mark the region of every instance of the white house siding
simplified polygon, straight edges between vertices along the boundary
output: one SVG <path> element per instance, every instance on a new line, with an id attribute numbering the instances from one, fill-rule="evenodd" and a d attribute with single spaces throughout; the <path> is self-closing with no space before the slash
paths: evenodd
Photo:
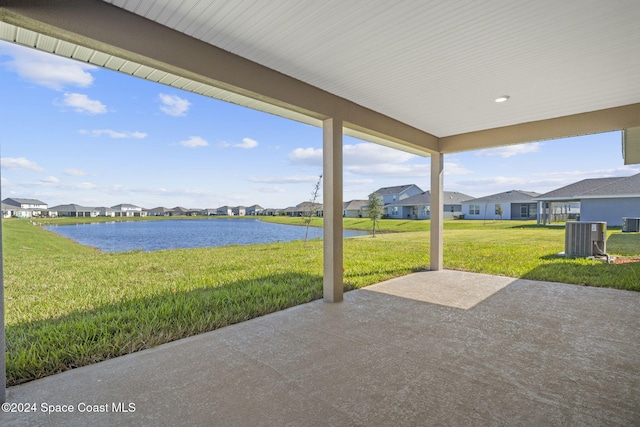
<path id="1" fill-rule="evenodd" d="M 580 221 L 605 221 L 608 226 L 622 226 L 622 217 L 640 217 L 640 197 L 638 198 L 622 198 L 616 199 L 612 198 L 604 199 L 582 199 L 581 203 L 580 216 Z"/>

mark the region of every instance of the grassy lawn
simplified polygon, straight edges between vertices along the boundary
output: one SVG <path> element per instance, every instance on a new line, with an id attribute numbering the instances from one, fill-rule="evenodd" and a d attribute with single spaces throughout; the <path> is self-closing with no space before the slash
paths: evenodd
<path id="1" fill-rule="evenodd" d="M 318 240 L 256 245 L 146 252 L 106 253 L 82 246 L 23 220 L 3 220 L 8 385 L 12 385 L 221 327 L 316 299 L 322 297 L 322 242 Z M 533 279 L 640 290 L 640 263 L 614 265 L 586 259 L 566 259 L 555 256 L 564 249 L 564 227 L 539 228 L 528 222 L 445 221 L 445 268 Z M 429 264 L 429 221 L 382 220 L 379 237 L 363 236 L 344 240 L 345 291 L 427 268 Z M 640 234 L 610 230 L 606 248 L 613 255 L 640 255 Z M 372 223 L 367 219 L 346 219 L 345 228 L 369 229 Z M 278 219 L 293 224 L 300 223 L 300 218 Z"/>

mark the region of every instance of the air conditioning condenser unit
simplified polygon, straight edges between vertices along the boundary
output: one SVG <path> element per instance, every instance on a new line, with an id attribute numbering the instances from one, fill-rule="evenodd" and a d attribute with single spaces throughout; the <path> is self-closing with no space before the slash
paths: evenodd
<path id="1" fill-rule="evenodd" d="M 623 220 L 622 227 L 622 232 L 640 232 L 640 218 L 637 218 L 623 217 L 622 222 Z"/>
<path id="2" fill-rule="evenodd" d="M 565 256 L 591 256 L 604 255 L 606 252 L 606 222 L 570 221 L 565 225 Z"/>

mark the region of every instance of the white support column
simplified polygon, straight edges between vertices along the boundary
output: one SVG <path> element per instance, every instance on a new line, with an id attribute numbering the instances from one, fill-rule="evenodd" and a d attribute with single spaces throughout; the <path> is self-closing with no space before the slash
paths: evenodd
<path id="1" fill-rule="evenodd" d="M 342 209 L 343 187 L 343 165 L 342 120 L 332 118 L 323 121 L 323 209 L 324 213 L 323 228 L 324 261 L 323 268 L 323 293 L 325 302 L 341 302 L 343 298 L 343 228 Z"/>
<path id="2" fill-rule="evenodd" d="M 430 269 L 434 271 L 443 269 L 443 180 L 443 171 L 444 155 L 441 153 L 432 153 L 431 158 L 430 208 Z"/>

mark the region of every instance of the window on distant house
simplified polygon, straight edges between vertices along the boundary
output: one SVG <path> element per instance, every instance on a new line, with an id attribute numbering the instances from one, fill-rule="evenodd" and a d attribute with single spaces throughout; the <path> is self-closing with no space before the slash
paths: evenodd
<path id="1" fill-rule="evenodd" d="M 395 206 L 391 208 L 391 214 L 394 215 L 398 215 L 399 209 L 397 206 Z"/>
<path id="2" fill-rule="evenodd" d="M 423 216 L 430 216 L 430 206 L 426 205 L 428 206 L 423 206 L 422 213 Z"/>
<path id="3" fill-rule="evenodd" d="M 394 201 L 394 203 L 397 199 L 397 195 L 394 194 L 392 197 L 392 201 Z"/>
<path id="4" fill-rule="evenodd" d="M 470 204 L 469 207 L 469 214 L 474 215 L 479 215 L 480 213 L 480 205 L 478 204 Z"/>

